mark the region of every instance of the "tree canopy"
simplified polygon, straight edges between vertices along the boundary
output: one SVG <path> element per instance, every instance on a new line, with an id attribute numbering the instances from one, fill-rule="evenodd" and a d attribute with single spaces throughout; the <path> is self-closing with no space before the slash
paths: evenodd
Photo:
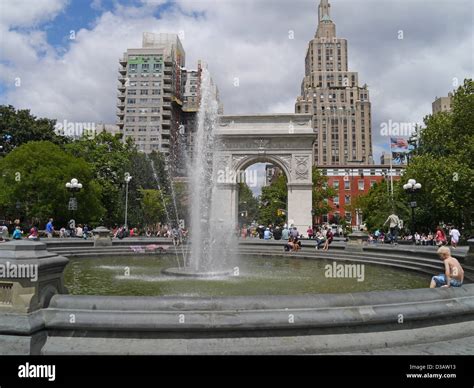
<path id="1" fill-rule="evenodd" d="M 12 150 L 7 156 L 0 160 L 0 170 L 2 174 L 0 178 L 0 208 L 3 214 L 10 218 L 21 218 L 29 222 L 44 222 L 50 217 L 54 217 L 59 224 L 65 224 L 71 215 L 68 209 L 68 203 L 71 195 L 64 185 L 73 178 L 77 178 L 84 188 L 76 195 L 78 206 L 75 216 L 76 222 L 98 223 L 105 212 L 100 200 L 102 192 L 102 187 L 95 177 L 93 169 L 84 159 L 75 157 L 62 150 L 59 146 L 47 141 L 33 141 Z"/>

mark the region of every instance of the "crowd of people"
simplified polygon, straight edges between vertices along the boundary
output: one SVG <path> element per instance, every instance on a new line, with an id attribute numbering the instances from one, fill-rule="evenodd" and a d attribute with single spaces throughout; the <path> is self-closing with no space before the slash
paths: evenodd
<path id="1" fill-rule="evenodd" d="M 334 228 L 327 224 L 319 227 L 309 226 L 305 235 L 299 232 L 296 226 L 284 224 L 284 225 L 269 226 L 258 225 L 244 226 L 238 230 L 240 238 L 258 238 L 264 240 L 282 241 L 285 252 L 298 252 L 302 246 L 302 238 L 316 241 L 316 249 L 328 250 L 335 236 L 345 237 L 341 227 Z M 406 234 L 400 239 L 411 241 L 420 246 L 438 246 L 438 254 L 445 267 L 444 273 L 432 277 L 430 287 L 461 287 L 464 279 L 464 272 L 458 260 L 451 256 L 451 251 L 446 245 L 450 244 L 453 249 L 457 248 L 460 239 L 461 233 L 453 224 L 446 227 L 437 226 L 436 232 Z M 154 228 L 148 228 L 141 230 L 135 227 L 115 226 L 112 231 L 113 238 L 122 239 L 126 237 L 163 237 L 173 239 L 174 244 L 178 245 L 186 241 L 188 234 L 188 230 L 177 226 L 163 225 L 159 224 Z M 10 237 L 14 240 L 20 240 L 24 238 L 31 240 L 39 240 L 40 232 L 36 223 L 28 228 L 21 225 L 19 218 L 9 222 L 4 222 L 0 227 L 0 242 L 7 241 Z M 54 221 L 51 217 L 46 224 L 42 232 L 48 239 L 57 236 L 61 238 L 81 238 L 86 239 L 91 236 L 91 231 L 88 225 L 72 225 L 68 228 L 61 227 L 57 233 L 54 226 Z M 368 244 L 397 243 L 401 223 L 397 216 L 393 214 L 388 217 L 385 224 L 389 223 L 389 230 L 386 234 L 383 230 L 378 229 L 368 235 Z"/>
<path id="2" fill-rule="evenodd" d="M 430 231 L 426 233 L 415 232 L 414 234 L 409 233 L 404 235 L 400 239 L 403 241 L 411 242 L 420 246 L 438 246 L 438 247 L 450 244 L 454 250 L 458 246 L 461 235 L 460 231 L 454 226 L 451 225 L 444 228 L 439 225 L 434 233 Z M 369 234 L 368 242 L 372 244 L 396 244 L 398 241 L 398 236 L 389 230 L 386 234 L 383 230 L 377 229 L 374 232 Z"/>
<path id="3" fill-rule="evenodd" d="M 301 239 L 316 240 L 316 249 L 328 250 L 330 245 L 333 241 L 335 236 L 342 237 L 344 236 L 342 227 L 337 227 L 335 231 L 330 225 L 326 224 L 319 226 L 309 226 L 305 234 L 298 231 L 297 227 L 285 224 L 281 226 L 277 225 L 275 226 L 270 224 L 266 227 L 262 225 L 243 225 L 239 231 L 239 235 L 242 239 L 253 238 L 258 238 L 264 240 L 272 240 L 285 242 L 284 247 L 285 251 L 298 251 L 302 247 Z"/>

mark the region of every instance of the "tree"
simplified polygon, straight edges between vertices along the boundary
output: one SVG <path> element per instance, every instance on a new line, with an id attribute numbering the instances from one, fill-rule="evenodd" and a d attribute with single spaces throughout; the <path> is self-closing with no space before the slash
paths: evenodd
<path id="1" fill-rule="evenodd" d="M 103 221 L 105 225 L 111 225 L 123 223 L 124 207 L 125 185 L 125 173 L 129 172 L 131 156 L 137 151 L 131 140 L 123 143 L 118 135 L 115 136 L 104 131 L 91 138 L 84 136 L 80 139 L 70 143 L 65 146 L 66 151 L 76 157 L 82 157 L 91 165 L 97 180 L 102 187 L 101 202 L 106 210 Z M 135 198 L 132 192 L 131 199 L 132 206 Z M 139 178 L 137 173 L 135 179 Z"/>
<path id="2" fill-rule="evenodd" d="M 329 199 L 332 199 L 337 193 L 333 188 L 328 186 L 327 181 L 327 177 L 322 174 L 321 170 L 314 166 L 313 165 L 312 172 L 312 210 L 314 216 L 320 217 L 326 214 L 333 209 L 329 203 Z"/>
<path id="3" fill-rule="evenodd" d="M 264 225 L 273 224 L 282 224 L 286 222 L 287 214 L 287 200 L 288 196 L 287 191 L 287 177 L 283 174 L 275 179 L 270 185 L 262 188 L 262 193 L 260 197 L 259 223 Z M 284 213 L 280 212 L 284 209 Z"/>
<path id="4" fill-rule="evenodd" d="M 403 220 L 408 220 L 409 212 L 402 188 L 398 181 L 394 186 L 394 200 L 392 204 L 390 193 L 387 190 L 387 182 L 383 180 L 372 187 L 366 195 L 360 196 L 357 197 L 349 208 L 349 210 L 360 209 L 362 212 L 363 219 L 369 231 L 372 232 L 378 229 L 383 229 L 383 225 L 387 218 L 393 211 Z M 388 225 L 384 228 L 388 231 Z"/>
<path id="5" fill-rule="evenodd" d="M 417 195 L 418 208 L 417 213 L 417 223 L 433 229 L 440 223 L 453 223 L 461 228 L 465 227 L 465 233 L 472 234 L 472 229 L 471 221 L 474 215 L 474 82 L 469 79 L 453 94 L 452 112 L 442 112 L 425 117 L 425 127 L 420 134 L 420 143 L 405 173 L 405 177 L 415 179 L 422 184 L 422 189 Z"/>
<path id="6" fill-rule="evenodd" d="M 466 80 L 453 95 L 452 112 L 442 112 L 424 117 L 425 127 L 419 133 L 419 143 L 401 180 L 394 183 L 394 210 L 411 226 L 411 218 L 408 204 L 410 200 L 402 187 L 407 179 L 413 179 L 422 184 L 422 188 L 416 195 L 415 224 L 418 231 L 432 231 L 441 223 L 451 223 L 458 226 L 466 237 L 473 235 L 474 203 L 474 85 L 473 80 Z M 379 228 L 392 209 L 391 200 L 382 182 L 371 189 L 367 195 L 360 198 L 356 206 L 362 209 L 365 220 L 369 229 Z"/>
<path id="7" fill-rule="evenodd" d="M 76 195 L 78 206 L 75 216 L 77 222 L 86 223 L 98 223 L 105 210 L 100 203 L 101 191 L 101 186 L 95 179 L 93 170 L 87 162 L 80 158 L 76 158 L 60 149 L 57 145 L 47 141 L 33 141 L 17 147 L 0 161 L 0 170 L 2 174 L 0 178 L 0 211 L 7 219 L 20 218 L 25 222 L 31 223 L 35 220 L 44 222 L 50 217 L 54 217 L 58 225 L 65 225 L 71 215 L 68 210 L 68 205 L 70 194 L 64 184 L 73 178 L 77 178 L 83 185 L 83 189 Z"/>
<path id="8" fill-rule="evenodd" d="M 45 140 L 50 141 L 56 144 L 62 144 L 68 141 L 67 138 L 57 135 L 54 130 L 56 121 L 44 118 L 38 118 L 30 114 L 30 110 L 16 110 L 13 106 L 0 105 L 0 154 L 7 154 L 17 147 L 30 141 L 38 141 Z"/>
<path id="9" fill-rule="evenodd" d="M 247 184 L 243 182 L 238 183 L 239 213 L 244 213 L 244 216 L 240 216 L 240 220 L 245 224 L 248 225 L 252 222 L 258 219 L 259 208 L 258 207 L 258 199 L 254 197 L 253 193 Z"/>
<path id="10" fill-rule="evenodd" d="M 149 227 L 165 221 L 165 205 L 163 202 L 164 198 L 159 190 L 147 189 L 141 189 L 142 198 L 141 203 L 143 211 L 143 220 L 144 226 Z"/>

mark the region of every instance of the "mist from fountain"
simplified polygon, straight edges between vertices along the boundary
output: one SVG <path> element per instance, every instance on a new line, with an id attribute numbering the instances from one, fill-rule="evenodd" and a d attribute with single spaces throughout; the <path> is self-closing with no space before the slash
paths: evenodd
<path id="1" fill-rule="evenodd" d="M 200 107 L 197 118 L 197 129 L 194 135 L 193 155 L 187 162 L 187 168 L 189 180 L 190 206 L 190 240 L 191 246 L 185 264 L 185 275 L 210 276 L 216 276 L 230 273 L 233 257 L 231 253 L 235 247 L 234 226 L 231 219 L 224 219 L 219 217 L 220 209 L 225 204 L 219 203 L 217 192 L 217 174 L 220 167 L 217 155 L 220 147 L 216 130 L 218 122 L 218 102 L 215 87 L 207 69 L 203 68 L 201 76 L 201 94 Z"/>

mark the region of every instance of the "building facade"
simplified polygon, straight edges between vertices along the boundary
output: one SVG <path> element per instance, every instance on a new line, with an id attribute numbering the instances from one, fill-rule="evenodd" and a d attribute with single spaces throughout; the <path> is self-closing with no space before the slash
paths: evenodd
<path id="1" fill-rule="evenodd" d="M 313 115 L 313 128 L 315 133 L 314 154 L 314 162 L 317 166 L 353 164 L 372 164 L 371 106 L 367 84 L 359 87 L 358 73 L 349 71 L 347 40 L 336 36 L 336 27 L 330 16 L 330 5 L 328 0 L 321 0 L 318 11 L 319 21 L 315 37 L 309 42 L 305 62 L 305 75 L 301 85 L 301 94 L 297 99 L 295 106 L 295 112 Z"/>
<path id="2" fill-rule="evenodd" d="M 197 122 L 196 116 L 199 109 L 202 66 L 199 61 L 197 70 L 187 70 L 185 66 L 185 52 L 178 35 L 162 33 L 158 34 L 150 33 L 143 33 L 142 48 L 128 49 L 120 60 L 118 82 L 117 125 L 125 140 L 131 136 L 140 151 L 147 153 L 158 151 L 164 154 L 168 165 L 172 168 L 174 175 L 183 175 L 185 171 L 186 152 L 192 152 L 193 133 Z M 215 86 L 216 99 L 219 91 Z"/>
<path id="3" fill-rule="evenodd" d="M 179 114 L 179 106 L 181 94 L 181 68 L 185 63 L 185 53 L 178 36 L 174 34 L 159 34 L 143 33 L 142 48 L 134 49 L 128 49 L 120 60 L 117 111 L 118 119 L 117 123 L 125 138 L 132 137 L 140 151 L 146 152 L 161 151 L 168 158 L 171 152 L 172 139 L 178 130 Z"/>
<path id="4" fill-rule="evenodd" d="M 388 194 L 390 191 L 390 168 L 385 165 L 374 165 L 346 166 L 342 167 L 337 165 L 323 167 L 322 172 L 327 178 L 328 187 L 334 188 L 336 195 L 328 201 L 332 209 L 329 213 L 315 220 L 315 224 L 330 223 L 340 224 L 341 220 L 345 219 L 347 223 L 354 227 L 359 226 L 364 222 L 360 211 L 351 206 L 357 198 L 367 194 L 372 186 L 383 181 L 386 185 Z M 404 169 L 404 166 L 394 166 L 392 170 L 393 180 L 399 180 Z"/>
<path id="5" fill-rule="evenodd" d="M 450 112 L 451 110 L 451 106 L 452 102 L 453 94 L 450 92 L 447 97 L 436 97 L 435 101 L 432 104 L 432 113 L 435 114 L 439 112 Z"/>

